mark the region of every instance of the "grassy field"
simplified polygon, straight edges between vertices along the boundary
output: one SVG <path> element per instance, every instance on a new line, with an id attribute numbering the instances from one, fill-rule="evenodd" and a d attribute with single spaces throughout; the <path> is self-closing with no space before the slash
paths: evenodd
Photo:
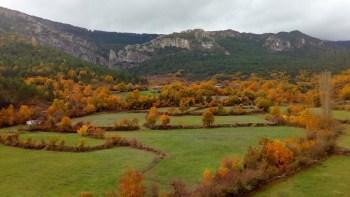
<path id="1" fill-rule="evenodd" d="M 303 130 L 295 128 L 285 127 L 266 127 L 262 128 L 230 128 L 208 129 L 182 130 L 156 131 L 132 132 L 117 132 L 121 135 L 130 138 L 135 138 L 147 145 L 161 149 L 170 155 L 162 161 L 154 168 L 150 171 L 146 173 L 146 179 L 148 182 L 155 181 L 161 184 L 164 189 L 173 179 L 179 179 L 193 185 L 199 181 L 205 168 L 213 170 L 217 168 L 221 160 L 225 157 L 243 155 L 249 146 L 255 146 L 262 137 L 277 138 L 284 138 L 292 136 L 300 136 L 304 135 Z"/>
<path id="2" fill-rule="evenodd" d="M 0 171 L 1 182 L 0 187 L 1 194 L 5 196 L 16 196 L 16 191 L 26 196 L 66 196 L 70 193 L 73 197 L 80 191 L 89 190 L 100 194 L 113 188 L 120 176 L 129 166 L 142 170 L 146 169 L 156 155 L 128 148 L 118 148 L 88 153 L 65 153 L 45 151 L 27 150 L 16 148 L 0 146 L 0 169 L 7 169 Z M 264 137 L 275 138 L 281 138 L 304 135 L 303 130 L 289 127 L 268 127 L 264 128 L 229 128 L 182 130 L 129 132 L 114 132 L 129 138 L 136 138 L 146 145 L 158 148 L 168 153 L 167 157 L 149 171 L 145 173 L 146 183 L 158 182 L 162 189 L 167 189 L 168 184 L 175 179 L 180 179 L 192 185 L 199 181 L 204 169 L 208 168 L 213 170 L 217 168 L 222 158 L 229 156 L 240 156 L 246 151 L 248 147 L 256 145 L 260 138 Z M 51 137 L 63 137 L 68 143 L 75 144 L 81 138 L 74 134 L 38 133 L 25 134 L 25 138 L 30 136 L 36 139 Z M 89 144 L 98 144 L 100 140 L 86 139 Z"/>
<path id="3" fill-rule="evenodd" d="M 158 96 L 159 94 L 159 93 L 148 90 L 144 90 L 146 91 L 140 91 L 140 95 L 147 96 Z M 122 92 L 120 93 L 115 93 L 114 95 L 120 96 L 121 97 L 126 98 L 129 92 Z"/>
<path id="4" fill-rule="evenodd" d="M 263 191 L 259 192 L 254 196 L 259 197 L 305 197 L 345 197 L 349 196 L 350 170 L 350 157 L 334 156 L 317 166 L 308 170 L 301 172 L 294 176 L 286 180 L 272 185 L 268 187 Z"/>
<path id="5" fill-rule="evenodd" d="M 7 147 L 0 145 L 0 175 L 1 181 L 0 186 L 1 196 L 15 196 L 38 197 L 55 196 L 59 197 L 66 196 L 77 196 L 80 191 L 93 191 L 101 195 L 106 191 L 114 189 L 118 179 L 125 169 L 132 167 L 141 170 L 147 167 L 154 157 L 154 155 L 149 153 L 127 148 L 120 148 L 88 153 L 67 153 L 44 151 L 25 150 L 11 147 Z"/>
<path id="6" fill-rule="evenodd" d="M 304 171 L 303 171 L 292 177 L 269 186 L 262 191 L 257 193 L 255 196 L 260 197 L 274 196 L 278 197 L 310 196 L 321 197 L 344 196 L 349 196 L 349 189 L 348 185 L 350 182 L 350 157 L 340 156 L 334 156 L 315 167 Z M 350 148 L 350 126 L 346 125 L 345 127 L 344 134 L 339 137 L 337 143 L 338 146 L 346 148 Z M 350 119 L 350 111 L 333 110 L 333 117 L 340 120 Z M 312 110 L 316 113 L 320 112 L 320 108 L 313 108 Z"/>
<path id="7" fill-rule="evenodd" d="M 225 106 L 223 107 L 226 111 L 230 111 L 233 107 L 234 106 Z M 204 112 L 208 110 L 210 108 L 205 108 L 201 109 L 195 111 L 197 112 Z M 253 110 L 251 109 L 245 109 L 245 111 L 249 111 L 248 112 Z M 216 108 L 217 110 L 217 107 L 213 107 Z"/>
<path id="8" fill-rule="evenodd" d="M 345 128 L 344 133 L 339 137 L 337 142 L 338 146 L 350 149 L 350 127 L 348 124 Z"/>
<path id="9" fill-rule="evenodd" d="M 87 121 L 91 122 L 94 126 L 113 126 L 114 121 L 126 118 L 129 119 L 136 118 L 139 120 L 139 124 L 144 125 L 146 113 L 133 113 L 121 112 L 119 113 L 101 113 L 83 117 L 74 119 L 74 122 L 83 121 Z M 215 116 L 215 124 L 236 123 L 262 123 L 267 122 L 265 119 L 265 115 L 260 114 L 258 115 L 250 115 L 228 116 Z M 172 116 L 170 124 L 175 125 L 181 124 L 182 125 L 202 125 L 202 116 Z"/>

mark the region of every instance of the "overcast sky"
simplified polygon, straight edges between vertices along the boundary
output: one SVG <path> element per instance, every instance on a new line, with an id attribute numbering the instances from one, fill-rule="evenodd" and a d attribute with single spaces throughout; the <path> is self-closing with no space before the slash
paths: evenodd
<path id="1" fill-rule="evenodd" d="M 146 33 L 168 33 L 180 31 L 188 29 L 201 28 L 207 30 L 215 30 L 232 29 L 243 32 L 263 33 L 268 32 L 290 31 L 297 29 L 313 36 L 330 40 L 350 40 L 350 0 L 0 0 L 0 6 L 18 10 L 33 15 L 90 29 L 94 29 L 110 31 Z"/>

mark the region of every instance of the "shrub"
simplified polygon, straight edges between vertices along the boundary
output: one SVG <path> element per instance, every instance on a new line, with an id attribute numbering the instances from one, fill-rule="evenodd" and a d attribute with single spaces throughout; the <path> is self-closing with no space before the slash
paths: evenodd
<path id="1" fill-rule="evenodd" d="M 212 181 L 213 177 L 213 176 L 210 170 L 209 169 L 205 169 L 203 173 L 203 178 L 202 183 L 205 185 L 207 185 Z"/>
<path id="2" fill-rule="evenodd" d="M 135 130 L 139 129 L 138 121 L 139 120 L 135 118 L 131 120 L 125 119 L 117 121 L 114 122 L 114 129 L 119 130 Z"/>
<path id="3" fill-rule="evenodd" d="M 160 116 L 160 122 L 162 126 L 167 126 L 170 122 L 170 117 L 168 115 L 164 114 Z"/>
<path id="4" fill-rule="evenodd" d="M 88 135 L 89 125 L 84 125 L 80 127 L 77 131 L 78 134 L 82 136 L 87 136 Z"/>

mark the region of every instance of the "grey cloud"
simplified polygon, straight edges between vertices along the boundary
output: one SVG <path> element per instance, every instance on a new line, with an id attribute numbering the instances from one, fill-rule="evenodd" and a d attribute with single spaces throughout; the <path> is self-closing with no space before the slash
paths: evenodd
<path id="1" fill-rule="evenodd" d="M 316 37 L 332 40 L 350 40 L 350 13 L 348 10 L 350 6 L 350 1 L 346 0 L 255 0 L 57 0 L 53 1 L 41 0 L 0 0 L 0 6 L 6 7 L 53 20 L 67 23 L 92 29 L 111 31 L 128 32 L 169 33 L 188 29 L 201 28 L 208 30 L 234 29 L 239 31 L 259 33 L 269 32 L 288 31 L 297 29 Z"/>

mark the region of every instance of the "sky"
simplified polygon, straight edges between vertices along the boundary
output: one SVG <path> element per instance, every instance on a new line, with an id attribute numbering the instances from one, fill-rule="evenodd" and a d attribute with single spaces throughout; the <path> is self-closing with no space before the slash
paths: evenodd
<path id="1" fill-rule="evenodd" d="M 243 32 L 262 33 L 298 30 L 318 38 L 329 40 L 350 40 L 350 0 L 50 0 L 0 0 L 0 6 L 24 12 L 28 14 L 37 16 L 60 22 L 63 22 L 93 30 L 98 30 L 122 32 L 149 33 L 161 33 L 163 34 L 198 28 L 208 30 L 218 30 L 231 29 Z"/>

